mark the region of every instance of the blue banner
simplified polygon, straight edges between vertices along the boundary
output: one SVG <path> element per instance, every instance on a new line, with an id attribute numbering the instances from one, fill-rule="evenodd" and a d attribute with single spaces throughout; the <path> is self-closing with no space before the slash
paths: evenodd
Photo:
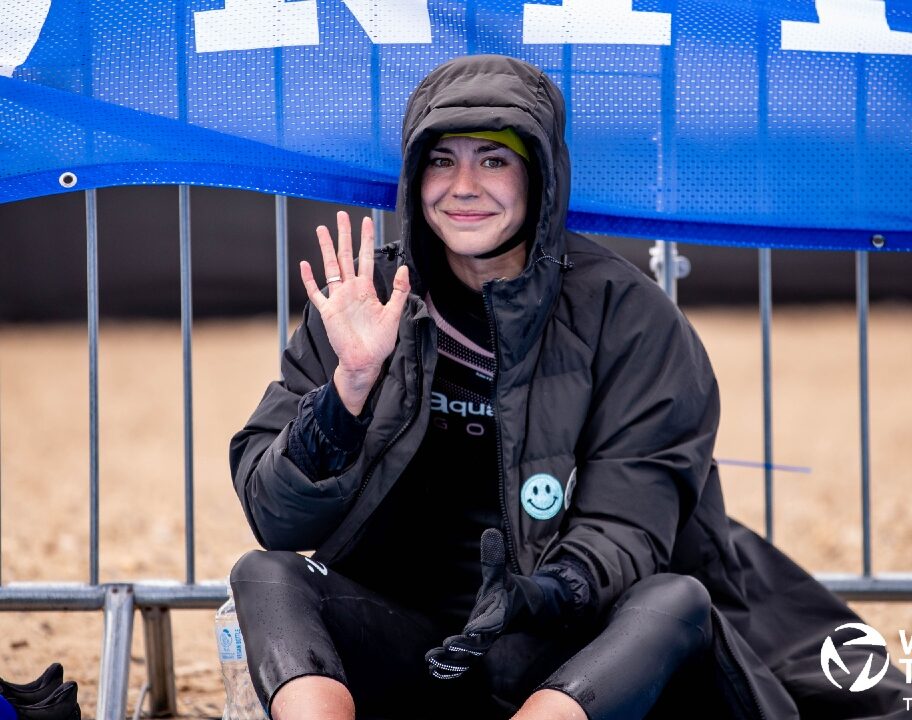
<path id="1" fill-rule="evenodd" d="M 0 202 L 109 185 L 186 183 L 239 188 L 393 209 L 398 172 L 401 117 L 410 91 L 429 70 L 454 56 L 484 52 L 515 56 L 543 68 L 563 91 L 568 103 L 568 130 L 574 174 L 569 226 L 577 230 L 692 242 L 829 249 L 912 250 L 912 5 L 902 0 L 103 0 L 11 0 L 0 5 Z"/>

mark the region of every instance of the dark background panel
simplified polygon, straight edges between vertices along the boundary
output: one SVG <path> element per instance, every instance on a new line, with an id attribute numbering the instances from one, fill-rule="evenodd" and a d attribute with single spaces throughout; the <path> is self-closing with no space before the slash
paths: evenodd
<path id="1" fill-rule="evenodd" d="M 0 205 L 0 321 L 13 322 L 79 319 L 86 317 L 85 193 L 69 193 Z M 172 186 L 107 188 L 97 191 L 100 283 L 99 302 L 102 317 L 177 317 L 180 308 L 179 265 L 178 189 Z M 244 191 L 196 187 L 191 189 L 192 262 L 194 315 L 198 317 L 243 315 L 276 311 L 275 248 L 275 202 L 272 196 Z M 755 249 L 679 244 L 679 252 L 691 260 L 691 275 L 679 283 L 679 301 L 683 306 L 756 303 L 758 292 L 758 254 Z M 772 255 L 774 302 L 783 303 L 853 301 L 855 260 L 853 253 L 776 250 Z M 306 299 L 298 274 L 297 261 L 307 258 L 321 269 L 314 230 L 319 223 L 335 228 L 335 211 L 345 207 L 292 198 L 288 200 L 289 230 L 289 279 L 292 313 L 298 312 Z M 870 255 L 870 290 L 872 300 L 912 300 L 912 253 L 879 253 Z M 648 272 L 650 241 L 600 237 L 601 241 Z M 397 238 L 395 216 L 387 214 L 385 226 L 388 241 Z M 354 227 L 368 209 L 350 206 Z"/>

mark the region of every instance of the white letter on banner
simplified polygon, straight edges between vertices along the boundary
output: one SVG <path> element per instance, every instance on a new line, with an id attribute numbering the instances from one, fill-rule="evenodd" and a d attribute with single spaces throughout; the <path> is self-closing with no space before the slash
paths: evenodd
<path id="1" fill-rule="evenodd" d="M 430 18 L 426 0 L 343 0 L 374 44 L 424 44 L 432 42 Z"/>
<path id="2" fill-rule="evenodd" d="M 316 0 L 225 0 L 225 9 L 195 12 L 197 52 L 206 52 L 304 45 L 318 45 L 320 41 Z M 405 43 L 431 43 L 431 31 L 427 0 L 344 0 L 345 4 L 373 42 L 380 44 Z"/>
<path id="3" fill-rule="evenodd" d="M 523 42 L 527 44 L 628 44 L 669 45 L 671 41 L 671 13 L 635 11 L 631 8 L 633 0 L 565 0 L 559 7 L 524 3 Z"/>
<path id="4" fill-rule="evenodd" d="M 14 70 L 25 61 L 36 43 L 46 20 L 50 8 L 51 0 L 15 0 L 10 2 L 0 1 L 0 36 L 0 76 L 11 76 Z"/>
<path id="5" fill-rule="evenodd" d="M 783 50 L 877 54 L 893 54 L 912 55 L 912 32 L 891 31 L 886 18 L 886 5 L 884 0 L 815 0 L 819 23 L 790 21 L 781 21 L 781 46 Z"/>
<path id="6" fill-rule="evenodd" d="M 196 52 L 208 52 L 320 44 L 316 0 L 300 0 L 292 3 L 281 0 L 225 0 L 225 9 L 195 12 Z"/>

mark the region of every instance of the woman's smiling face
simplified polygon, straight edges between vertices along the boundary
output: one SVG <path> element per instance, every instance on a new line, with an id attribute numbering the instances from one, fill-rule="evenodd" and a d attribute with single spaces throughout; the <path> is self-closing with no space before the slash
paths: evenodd
<path id="1" fill-rule="evenodd" d="M 527 205 L 528 173 L 522 158 L 510 149 L 490 140 L 460 136 L 441 139 L 432 148 L 421 179 L 421 200 L 424 217 L 431 229 L 443 241 L 450 253 L 465 257 L 473 257 L 490 252 L 515 235 L 525 220 Z"/>

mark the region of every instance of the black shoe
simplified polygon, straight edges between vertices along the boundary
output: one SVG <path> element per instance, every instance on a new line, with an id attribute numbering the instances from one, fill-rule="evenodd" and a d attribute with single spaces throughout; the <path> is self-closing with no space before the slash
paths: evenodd
<path id="1" fill-rule="evenodd" d="M 51 695 L 62 683 L 63 669 L 60 663 L 53 663 L 35 680 L 21 685 L 9 682 L 0 678 L 0 694 L 13 705 L 30 705 L 38 703 Z"/>
<path id="2" fill-rule="evenodd" d="M 58 687 L 47 697 L 38 703 L 29 705 L 19 705 L 11 703 L 17 712 L 19 720 L 81 720 L 81 714 L 77 699 L 77 684 L 73 681 L 67 681 Z"/>

